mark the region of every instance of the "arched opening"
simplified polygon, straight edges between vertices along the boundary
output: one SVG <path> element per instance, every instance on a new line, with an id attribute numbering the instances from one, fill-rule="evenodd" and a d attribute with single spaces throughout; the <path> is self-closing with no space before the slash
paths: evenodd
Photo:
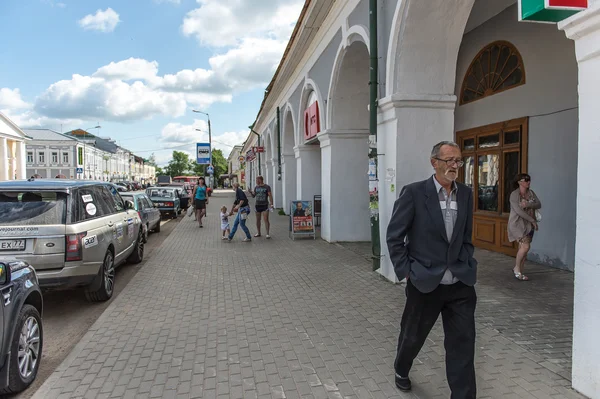
<path id="1" fill-rule="evenodd" d="M 380 200 L 381 234 L 385 234 L 393 202 L 404 185 L 429 178 L 432 174 L 429 158 L 432 145 L 443 140 L 456 140 L 462 149 L 465 163 L 459 179 L 473 190 L 474 204 L 473 242 L 476 247 L 514 255 L 515 244 L 508 239 L 507 228 L 513 178 L 522 171 L 532 176 L 532 188 L 542 201 L 544 216 L 549 215 L 534 237 L 528 259 L 546 265 L 573 270 L 575 263 L 577 184 L 578 140 L 578 74 L 574 45 L 553 25 L 518 22 L 518 5 L 513 1 L 492 0 L 433 1 L 405 0 L 398 3 L 388 59 L 386 100 L 379 103 L 386 115 L 380 126 L 379 150 L 385 153 L 386 180 L 380 192 L 387 198 Z M 579 349 L 574 341 L 573 376 L 575 382 L 577 356 L 583 369 L 592 362 L 592 353 L 600 353 L 600 345 L 595 340 L 582 338 Z M 475 254 L 480 263 L 480 272 L 497 258 L 514 265 L 514 259 L 478 250 Z M 549 312 L 537 320 L 548 329 L 554 328 L 552 320 L 562 320 L 570 315 Z M 394 277 L 393 269 L 385 253 L 381 274 Z M 563 358 L 559 363 L 560 375 L 570 376 L 570 364 Z M 548 364 L 556 360 L 537 352 Z M 513 65 L 508 70 L 496 65 L 501 62 Z M 466 88 L 471 88 L 475 95 L 465 95 Z M 579 336 L 587 334 L 582 323 Z M 528 304 L 537 314 L 536 304 Z M 506 58 L 497 55 L 508 50 Z M 574 337 L 578 336 L 576 323 Z"/>
<path id="2" fill-rule="evenodd" d="M 340 50 L 334 72 L 329 96 L 330 106 L 329 122 L 330 128 L 321 138 L 323 171 L 322 236 L 326 241 L 370 241 L 370 236 L 368 167 L 369 103 L 369 50 L 363 41 L 358 40 Z M 348 218 L 347 214 L 352 214 L 353 218 Z"/>
<path id="3" fill-rule="evenodd" d="M 296 200 L 310 201 L 314 201 L 316 196 L 321 196 L 321 157 L 320 142 L 318 136 L 321 131 L 321 115 L 322 105 L 319 100 L 320 96 L 313 81 L 306 84 L 305 89 L 302 96 L 301 107 L 299 115 L 300 119 L 300 129 L 298 133 L 298 140 L 300 144 L 294 148 L 297 165 Z"/>
<path id="4" fill-rule="evenodd" d="M 282 184 L 283 198 L 282 207 L 286 213 L 290 213 L 290 201 L 296 200 L 297 185 L 296 183 L 297 177 L 296 158 L 294 152 L 296 132 L 295 133 L 293 114 L 290 106 L 285 108 L 282 120 L 283 120 L 282 145 Z"/>

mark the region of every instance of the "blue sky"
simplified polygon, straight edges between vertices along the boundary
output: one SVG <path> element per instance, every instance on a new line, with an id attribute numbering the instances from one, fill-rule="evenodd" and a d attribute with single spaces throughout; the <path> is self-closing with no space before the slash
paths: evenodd
<path id="1" fill-rule="evenodd" d="M 210 113 L 214 145 L 228 153 L 232 145 L 242 143 L 248 132 L 247 126 L 254 121 L 266 87 L 275 71 L 302 5 L 303 0 L 120 0 L 1 0 L 0 5 L 0 35 L 4 38 L 0 55 L 0 110 L 23 128 L 40 127 L 66 131 L 76 128 L 88 129 L 100 124 L 100 136 L 113 138 L 123 146 L 144 157 L 154 153 L 160 165 L 168 162 L 173 147 L 194 154 L 194 142 L 207 140 L 207 135 L 194 130 L 207 130 L 205 116 L 193 113 L 192 108 Z"/>

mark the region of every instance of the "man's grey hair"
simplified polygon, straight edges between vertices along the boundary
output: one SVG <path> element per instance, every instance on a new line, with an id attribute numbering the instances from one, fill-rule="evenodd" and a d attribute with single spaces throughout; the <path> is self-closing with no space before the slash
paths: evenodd
<path id="1" fill-rule="evenodd" d="M 459 145 L 453 141 L 441 141 L 433 146 L 431 153 L 431 158 L 439 158 L 442 146 L 446 145 L 460 149 Z"/>
<path id="2" fill-rule="evenodd" d="M 239 183 L 238 182 L 234 182 L 232 185 L 233 188 L 237 189 L 239 187 Z"/>

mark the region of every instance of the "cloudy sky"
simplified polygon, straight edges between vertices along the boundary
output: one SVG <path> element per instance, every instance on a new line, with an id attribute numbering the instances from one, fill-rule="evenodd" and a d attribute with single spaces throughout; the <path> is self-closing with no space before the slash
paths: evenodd
<path id="1" fill-rule="evenodd" d="M 248 133 L 247 127 L 255 120 L 266 87 L 276 69 L 303 4 L 303 0 L 84 0 L 0 0 L 0 35 L 4 38 L 0 57 L 0 110 L 23 128 L 43 127 L 65 132 L 77 128 L 87 129 L 92 133 L 115 139 L 121 145 L 144 157 L 154 153 L 160 165 L 168 162 L 173 149 L 195 153 L 195 142 L 207 141 L 208 135 L 194 129 L 207 130 L 206 116 L 191 112 L 195 109 L 210 113 L 214 147 L 223 149 L 227 156 L 232 145 L 243 143 Z"/>

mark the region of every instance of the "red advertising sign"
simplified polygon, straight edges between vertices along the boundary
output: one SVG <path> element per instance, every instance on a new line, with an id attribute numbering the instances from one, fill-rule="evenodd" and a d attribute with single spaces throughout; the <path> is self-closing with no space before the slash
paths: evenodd
<path id="1" fill-rule="evenodd" d="M 252 149 L 253 152 L 256 153 L 264 153 L 264 147 L 262 146 L 253 146 Z"/>
<path id="2" fill-rule="evenodd" d="M 587 9 L 588 5 L 588 0 L 547 0 L 549 8 L 572 9 Z"/>
<path id="3" fill-rule="evenodd" d="M 309 140 L 317 136 L 320 131 L 320 125 L 319 108 L 317 100 L 305 111 L 304 120 L 304 136 L 305 140 Z"/>
<path id="4" fill-rule="evenodd" d="M 245 182 L 245 171 L 241 171 L 240 174 L 240 178 L 241 182 Z"/>

